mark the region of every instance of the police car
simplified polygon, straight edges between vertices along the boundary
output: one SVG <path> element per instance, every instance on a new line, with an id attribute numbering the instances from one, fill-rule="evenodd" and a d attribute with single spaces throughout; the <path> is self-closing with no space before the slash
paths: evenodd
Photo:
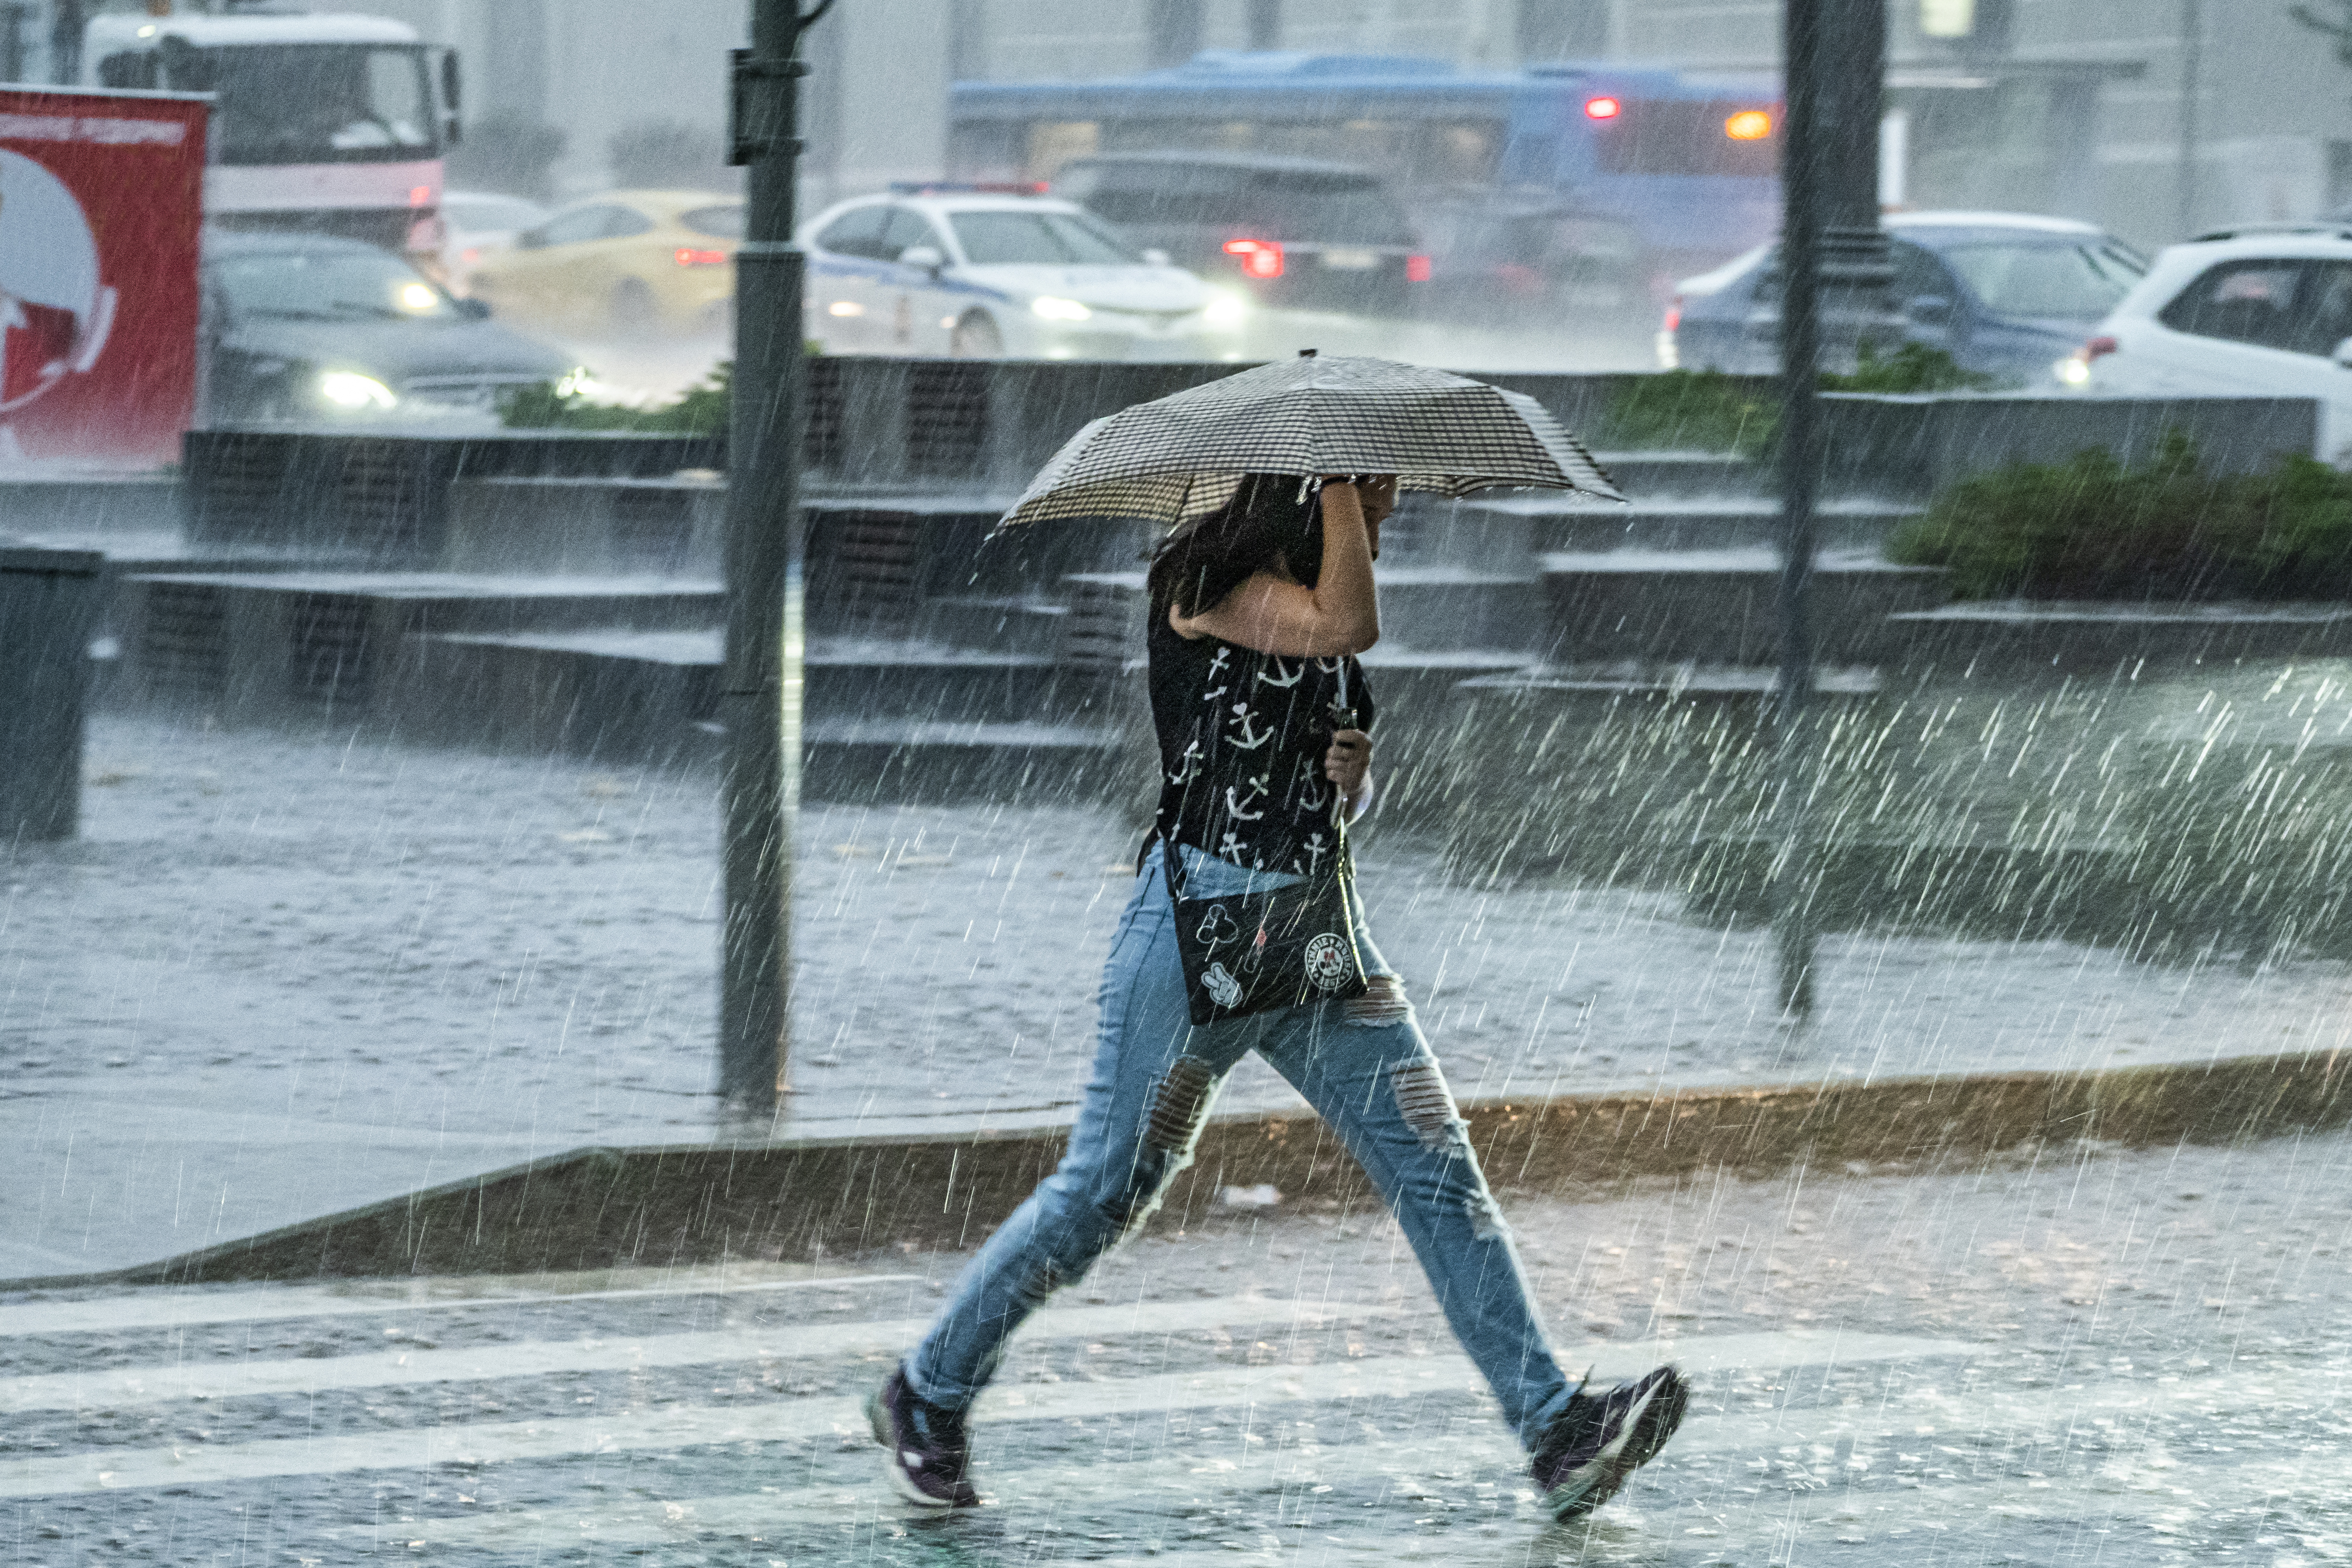
<path id="1" fill-rule="evenodd" d="M 973 186 L 922 185 L 836 204 L 804 225 L 798 240 L 808 255 L 806 335 L 828 353 L 1039 359 L 1237 360 L 1250 304 L 1239 291 L 1215 289 L 1153 250 L 1139 250 L 1073 202 Z"/>

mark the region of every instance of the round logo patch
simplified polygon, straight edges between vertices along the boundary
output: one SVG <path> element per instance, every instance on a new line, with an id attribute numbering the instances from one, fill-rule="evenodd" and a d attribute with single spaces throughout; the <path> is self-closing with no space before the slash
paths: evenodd
<path id="1" fill-rule="evenodd" d="M 1355 977 L 1355 959 L 1348 942 L 1341 936 L 1327 932 L 1310 939 L 1304 948 L 1303 958 L 1306 973 L 1310 982 L 1324 992 L 1332 993 L 1344 987 Z"/>

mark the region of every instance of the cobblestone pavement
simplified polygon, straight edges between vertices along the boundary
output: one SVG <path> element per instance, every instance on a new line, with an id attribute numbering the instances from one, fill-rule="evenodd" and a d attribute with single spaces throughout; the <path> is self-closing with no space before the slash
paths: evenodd
<path id="1" fill-rule="evenodd" d="M 708 775 L 412 748 L 347 735 L 226 731 L 114 714 L 92 724 L 83 837 L 0 857 L 0 1141 L 16 1163 L 0 1210 L 0 1279 L 125 1266 L 583 1145 L 704 1141 L 726 1135 L 711 1089 L 717 934 L 715 791 Z M 1496 893 L 1453 885 L 1424 851 L 1377 828 L 1365 837 L 1363 876 L 1380 942 L 1402 973 L 1458 1094 L 1473 1097 L 2134 1063 L 2344 1046 L 2352 1025 L 2352 966 L 2306 963 L 2258 971 L 2137 964 L 2080 946 L 1847 936 L 1822 945 L 1820 1023 L 1800 1033 L 1776 1021 L 1769 939 L 1687 924 L 1664 895 L 1538 883 Z M 1066 1121 L 1093 1045 L 1095 984 L 1131 867 L 1137 830 L 1113 812 L 1043 801 L 1012 807 L 813 807 L 799 832 L 795 1050 L 788 1133 Z M 1219 1101 L 1226 1110 L 1297 1103 L 1279 1079 L 1246 1061 Z"/>
<path id="2" fill-rule="evenodd" d="M 947 1521 L 911 1513 L 885 1486 L 856 1404 L 914 1336 L 962 1259 L 914 1252 L 715 1271 L 0 1296 L 0 1561 L 11 1564 L 659 1563 L 663 1564 L 1449 1563 L 1475 1564 L 2319 1563 L 2352 1556 L 2352 1409 L 2346 1401 L 2352 1138 L 2123 1154 L 2086 1148 L 1951 1173 L 1793 1172 L 1771 1179 L 1624 1182 L 1574 1201 L 1506 1198 L 1565 1363 L 1613 1375 L 1672 1356 L 1695 1377 L 1694 1413 L 1667 1453 L 1587 1525 L 1551 1525 L 1391 1223 L 1379 1212 L 1228 1207 L 1134 1242 L 1032 1321 L 978 1412 L 976 1474 L 993 1506 Z"/>

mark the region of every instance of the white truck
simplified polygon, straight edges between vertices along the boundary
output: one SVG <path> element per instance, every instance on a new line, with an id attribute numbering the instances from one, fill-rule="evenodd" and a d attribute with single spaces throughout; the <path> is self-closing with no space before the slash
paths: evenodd
<path id="1" fill-rule="evenodd" d="M 422 42 L 414 28 L 393 19 L 353 14 L 306 14 L 271 5 L 196 16 L 101 15 L 86 25 L 82 70 L 88 86 L 215 93 L 205 199 L 206 223 L 231 228 L 301 228 L 362 239 L 436 265 L 443 237 L 440 216 L 444 151 L 457 141 L 459 81 L 456 54 Z"/>

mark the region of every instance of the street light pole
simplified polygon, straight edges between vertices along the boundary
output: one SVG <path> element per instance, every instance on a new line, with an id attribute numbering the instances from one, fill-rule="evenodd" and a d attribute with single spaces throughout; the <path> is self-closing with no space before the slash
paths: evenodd
<path id="1" fill-rule="evenodd" d="M 2179 238 L 2187 240 L 2197 233 L 2201 132 L 2200 119 L 2202 23 L 2200 0 L 2183 0 L 2180 23 L 2182 38 L 2181 103 L 2177 185 Z"/>
<path id="2" fill-rule="evenodd" d="M 1813 908 L 1817 860 L 1810 799 L 1817 780 L 1811 586 L 1816 552 L 1815 510 L 1824 455 L 1817 386 L 1826 342 L 1840 363 L 1852 363 L 1864 337 L 1886 337 L 1885 286 L 1892 274 L 1878 211 L 1878 156 L 1885 51 L 1885 0 L 1784 0 L 1785 103 L 1782 132 L 1781 335 L 1781 567 L 1776 604 L 1780 647 L 1772 846 L 1769 877 L 1782 1011 L 1801 1017 L 1813 1008 L 1817 915 Z"/>
<path id="3" fill-rule="evenodd" d="M 804 333 L 803 316 L 803 258 L 790 243 L 794 223 L 800 38 L 833 5 L 824 0 L 804 14 L 796 0 L 752 0 L 751 47 L 732 53 L 730 163 L 749 168 L 745 237 L 736 254 L 735 348 L 729 446 L 726 562 L 727 629 L 719 716 L 725 728 L 722 963 L 719 1089 L 731 1112 L 772 1122 L 785 1068 L 791 971 L 789 906 L 793 817 L 799 803 L 803 526 L 798 494 Z"/>

